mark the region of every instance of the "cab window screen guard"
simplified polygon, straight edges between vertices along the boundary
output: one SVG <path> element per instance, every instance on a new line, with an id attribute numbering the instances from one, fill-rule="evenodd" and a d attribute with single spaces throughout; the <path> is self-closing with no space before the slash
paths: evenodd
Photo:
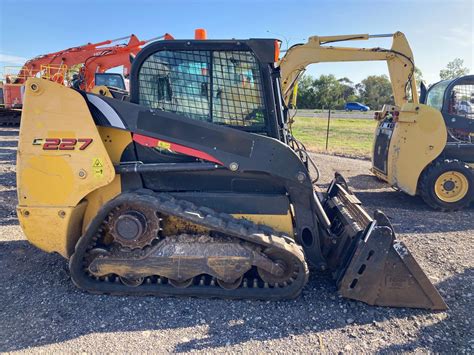
<path id="1" fill-rule="evenodd" d="M 144 61 L 138 73 L 139 95 L 139 103 L 150 108 L 177 113 L 193 119 L 231 126 L 246 127 L 262 131 L 265 127 L 265 109 L 262 85 L 262 80 L 258 63 L 252 52 L 244 51 L 211 51 L 207 50 L 193 51 L 169 51 L 163 50 L 153 54 Z"/>
<path id="2" fill-rule="evenodd" d="M 449 95 L 449 99 L 447 109 L 449 114 L 464 116 L 468 118 L 474 118 L 474 81 L 461 80 L 453 87 Z"/>

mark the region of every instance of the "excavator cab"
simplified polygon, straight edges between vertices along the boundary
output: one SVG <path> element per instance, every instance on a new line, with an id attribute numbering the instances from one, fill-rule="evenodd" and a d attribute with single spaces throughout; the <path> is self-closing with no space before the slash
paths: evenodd
<path id="1" fill-rule="evenodd" d="M 77 286 L 93 293 L 262 299 L 271 300 L 297 297 L 308 280 L 308 262 L 320 270 L 331 270 L 343 296 L 378 305 L 443 309 L 447 306 L 402 242 L 398 242 L 388 218 L 381 211 L 369 216 L 342 176 L 337 175 L 327 190 L 321 190 L 314 184 L 307 166 L 307 154 L 287 129 L 286 110 L 280 87 L 280 69 L 277 64 L 278 42 L 272 39 L 242 40 L 168 40 L 151 43 L 138 53 L 132 64 L 130 102 L 64 87 L 38 78 L 27 81 L 18 155 L 18 214 L 21 226 L 31 242 L 46 251 L 59 253 L 69 259 L 72 280 Z"/>
<path id="2" fill-rule="evenodd" d="M 98 86 L 106 86 L 111 87 L 125 91 L 126 91 L 126 88 L 124 79 L 122 75 L 118 73 L 95 73 L 95 85 Z"/>

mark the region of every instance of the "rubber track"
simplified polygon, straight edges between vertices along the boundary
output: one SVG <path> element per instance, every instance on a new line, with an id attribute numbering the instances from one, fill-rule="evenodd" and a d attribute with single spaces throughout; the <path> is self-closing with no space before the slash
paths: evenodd
<path id="1" fill-rule="evenodd" d="M 300 294 L 308 279 L 308 267 L 305 260 L 302 248 L 286 235 L 275 231 L 269 227 L 255 224 L 247 220 L 233 218 L 230 214 L 220 213 L 206 207 L 199 207 L 189 201 L 179 200 L 167 194 L 151 192 L 145 189 L 134 193 L 124 193 L 110 201 L 101 209 L 90 225 L 87 231 L 77 242 L 74 254 L 70 257 L 70 267 L 71 277 L 76 286 L 89 292 L 100 294 L 126 295 L 187 296 L 209 298 L 273 300 L 296 298 Z M 192 285 L 186 288 L 176 288 L 168 284 L 145 283 L 137 287 L 131 287 L 118 283 L 97 280 L 89 276 L 83 268 L 83 261 L 89 246 L 93 245 L 95 237 L 109 213 L 117 206 L 129 202 L 138 200 L 154 204 L 158 213 L 174 216 L 202 226 L 209 229 L 262 246 L 263 252 L 268 248 L 277 249 L 292 258 L 298 265 L 299 272 L 293 281 L 286 286 L 270 287 L 243 287 L 243 283 L 239 288 L 232 290 L 226 290 L 216 285 Z"/>
<path id="2" fill-rule="evenodd" d="M 5 127 L 17 127 L 20 125 L 21 113 L 21 112 L 14 110 L 0 108 L 0 126 Z"/>

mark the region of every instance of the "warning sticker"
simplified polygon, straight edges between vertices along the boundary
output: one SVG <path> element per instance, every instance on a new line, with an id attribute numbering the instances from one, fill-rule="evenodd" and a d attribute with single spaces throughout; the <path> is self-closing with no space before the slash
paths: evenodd
<path id="1" fill-rule="evenodd" d="M 157 147 L 160 148 L 165 149 L 169 149 L 171 148 L 171 144 L 167 142 L 162 141 L 158 141 L 157 143 Z"/>
<path id="2" fill-rule="evenodd" d="M 100 178 L 103 177 L 104 172 L 103 168 L 103 164 L 100 158 L 94 158 L 92 166 L 93 170 L 95 176 Z"/>
<path id="3" fill-rule="evenodd" d="M 98 168 L 103 167 L 103 165 L 100 159 L 99 158 L 95 158 L 93 161 L 93 168 Z"/>

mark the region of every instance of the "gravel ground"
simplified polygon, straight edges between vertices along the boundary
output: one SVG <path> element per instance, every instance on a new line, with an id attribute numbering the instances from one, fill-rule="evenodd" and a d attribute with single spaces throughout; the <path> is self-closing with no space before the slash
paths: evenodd
<path id="1" fill-rule="evenodd" d="M 447 214 L 430 211 L 421 200 L 389 189 L 368 174 L 369 162 L 325 155 L 314 155 L 322 171 L 322 182 L 328 182 L 336 169 L 343 173 L 369 211 L 382 208 L 392 221 L 400 239 L 404 241 L 445 298 L 450 308 L 447 312 L 372 307 L 338 297 L 333 282 L 328 276 L 313 273 L 301 296 L 297 300 L 278 302 L 204 300 L 185 298 L 121 297 L 89 295 L 75 288 L 69 279 L 66 261 L 57 255 L 47 254 L 28 244 L 16 220 L 15 162 L 17 130 L 3 127 L 0 131 L 0 346 L 1 352 L 172 352 L 275 352 L 279 353 L 322 352 L 336 353 L 375 352 L 413 352 L 474 353 L 473 313 L 474 275 L 472 253 L 474 229 L 474 209 Z"/>

